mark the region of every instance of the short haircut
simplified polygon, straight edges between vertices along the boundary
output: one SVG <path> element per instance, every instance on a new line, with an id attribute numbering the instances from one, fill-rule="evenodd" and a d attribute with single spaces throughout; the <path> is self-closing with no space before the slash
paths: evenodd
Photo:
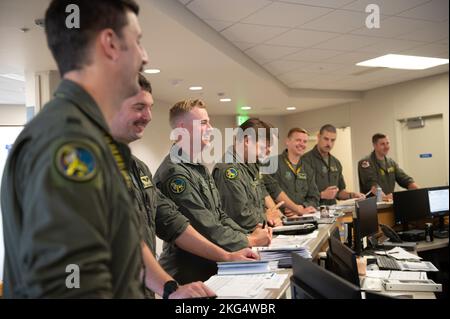
<path id="1" fill-rule="evenodd" d="M 150 93 L 151 94 L 152 94 L 152 90 L 151 83 L 147 80 L 145 76 L 140 73 L 139 72 L 138 78 L 138 82 L 141 89 Z"/>
<path id="2" fill-rule="evenodd" d="M 372 143 L 375 144 L 379 141 L 378 140 L 385 138 L 386 138 L 386 135 L 381 133 L 377 133 L 373 135 L 372 138 Z"/>
<path id="3" fill-rule="evenodd" d="M 303 133 L 309 136 L 309 134 L 307 130 L 297 127 L 293 128 L 291 128 L 288 133 L 287 137 L 289 138 L 295 133 Z"/>
<path id="4" fill-rule="evenodd" d="M 177 121 L 180 117 L 190 112 L 194 107 L 202 108 L 206 109 L 206 103 L 199 99 L 188 99 L 177 102 L 170 110 L 169 119 L 169 120 L 171 127 L 174 128 L 176 127 Z"/>
<path id="5" fill-rule="evenodd" d="M 332 133 L 336 133 L 337 131 L 336 132 L 336 127 L 330 124 L 325 124 L 327 125 L 323 125 L 320 129 L 319 134 L 322 135 L 324 131 L 326 131 Z"/>
<path id="6" fill-rule="evenodd" d="M 246 135 L 247 136 L 248 136 L 248 132 L 247 130 L 247 134 L 245 134 L 247 129 L 253 129 L 256 139 L 256 141 L 258 141 L 259 135 L 258 129 L 265 129 L 265 138 L 266 142 L 270 142 L 271 135 L 271 131 L 270 129 L 274 126 L 269 123 L 263 121 L 258 118 L 249 118 L 238 127 L 242 130 L 239 130 L 236 136 L 237 140 L 242 141 Z"/>
<path id="7" fill-rule="evenodd" d="M 92 42 L 100 31 L 105 29 L 110 28 L 120 37 L 122 36 L 122 28 L 128 24 L 128 20 L 126 15 L 128 10 L 138 15 L 139 11 L 139 7 L 134 0 L 53 0 L 50 4 L 45 15 L 45 29 L 48 45 L 57 64 L 61 76 L 70 71 L 75 70 L 79 70 L 91 63 L 89 50 L 92 46 Z M 68 28 L 66 25 L 66 19 L 70 16 L 66 11 L 66 7 L 71 4 L 77 5 L 79 9 L 79 28 Z"/>

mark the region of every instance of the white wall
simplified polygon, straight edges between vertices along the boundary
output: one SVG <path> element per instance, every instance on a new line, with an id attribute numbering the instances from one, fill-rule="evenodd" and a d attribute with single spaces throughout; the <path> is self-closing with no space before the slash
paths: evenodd
<path id="1" fill-rule="evenodd" d="M 24 125 L 26 121 L 26 109 L 25 105 L 12 105 L 0 104 L 0 125 Z"/>
<path id="2" fill-rule="evenodd" d="M 399 156 L 397 149 L 395 124 L 398 119 L 435 114 L 443 114 L 445 130 L 446 152 L 446 167 L 441 169 L 448 175 L 448 144 L 449 138 L 448 127 L 449 119 L 448 115 L 449 101 L 449 82 L 448 73 L 438 75 L 371 90 L 365 93 L 361 101 L 296 114 L 284 117 L 284 123 L 287 128 L 299 126 L 311 131 L 315 131 L 328 122 L 338 127 L 350 126 L 352 139 L 351 151 L 353 156 L 353 171 L 355 187 L 359 186 L 357 172 L 357 161 L 372 151 L 371 138 L 376 131 L 390 135 L 391 145 L 390 157 L 397 160 Z M 401 158 L 398 163 L 402 165 Z"/>

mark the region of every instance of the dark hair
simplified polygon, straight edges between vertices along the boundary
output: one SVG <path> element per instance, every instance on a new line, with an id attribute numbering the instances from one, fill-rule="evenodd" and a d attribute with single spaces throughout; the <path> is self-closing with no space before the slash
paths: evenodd
<path id="1" fill-rule="evenodd" d="M 237 132 L 237 138 L 239 141 L 243 140 L 246 135 L 245 132 L 248 129 L 253 129 L 255 134 L 256 140 L 259 138 L 258 129 L 265 129 L 265 139 L 266 141 L 270 141 L 271 133 L 270 128 L 274 128 L 272 127 L 274 126 L 261 120 L 257 118 L 250 118 L 243 123 L 238 127 L 242 130 Z"/>
<path id="2" fill-rule="evenodd" d="M 45 18 L 45 29 L 48 45 L 57 64 L 61 77 L 69 71 L 81 69 L 85 65 L 90 64 L 88 48 L 90 48 L 92 41 L 99 32 L 104 29 L 111 28 L 121 38 L 123 27 L 129 23 L 126 14 L 128 10 L 138 15 L 139 7 L 134 0 L 53 0 L 46 11 Z M 79 10 L 79 28 L 68 28 L 66 25 L 66 20 L 70 14 L 66 12 L 66 7 L 72 4 L 78 6 Z"/>
<path id="3" fill-rule="evenodd" d="M 138 82 L 141 89 L 150 93 L 151 94 L 152 94 L 152 90 L 151 83 L 147 80 L 145 76 L 140 73 L 139 72 L 138 78 Z"/>
<path id="4" fill-rule="evenodd" d="M 297 127 L 290 129 L 287 136 L 289 138 L 295 133 L 303 133 L 307 135 L 309 135 L 309 132 L 308 134 L 307 130 L 300 128 Z"/>
<path id="5" fill-rule="evenodd" d="M 332 133 L 336 133 L 337 131 L 336 132 L 336 127 L 330 124 L 325 124 L 327 125 L 323 125 L 320 129 L 319 134 L 322 135 L 324 131 L 326 131 Z"/>
<path id="6" fill-rule="evenodd" d="M 375 144 L 379 141 L 378 140 L 385 138 L 386 138 L 386 135 L 381 133 L 377 133 L 373 135 L 372 138 L 372 143 Z"/>

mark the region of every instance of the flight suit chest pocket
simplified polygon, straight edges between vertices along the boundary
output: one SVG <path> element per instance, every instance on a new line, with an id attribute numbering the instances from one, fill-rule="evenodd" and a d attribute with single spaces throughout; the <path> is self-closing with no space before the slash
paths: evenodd
<path id="1" fill-rule="evenodd" d="M 200 194 L 203 200 L 204 204 L 207 209 L 213 209 L 215 205 L 215 203 L 212 192 L 210 189 L 209 185 L 208 187 L 208 182 L 202 180 L 199 184 L 200 190 Z"/>

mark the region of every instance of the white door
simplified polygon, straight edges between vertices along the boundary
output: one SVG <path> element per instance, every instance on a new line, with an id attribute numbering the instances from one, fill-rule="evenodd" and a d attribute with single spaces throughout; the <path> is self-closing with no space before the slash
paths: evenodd
<path id="1" fill-rule="evenodd" d="M 400 151 L 402 151 L 402 156 L 403 168 L 407 174 L 413 177 L 420 187 L 427 187 L 448 185 L 448 173 L 446 165 L 444 131 L 442 114 L 436 116 L 423 118 L 424 122 L 424 127 L 418 128 L 408 128 L 406 122 L 401 122 Z"/>

